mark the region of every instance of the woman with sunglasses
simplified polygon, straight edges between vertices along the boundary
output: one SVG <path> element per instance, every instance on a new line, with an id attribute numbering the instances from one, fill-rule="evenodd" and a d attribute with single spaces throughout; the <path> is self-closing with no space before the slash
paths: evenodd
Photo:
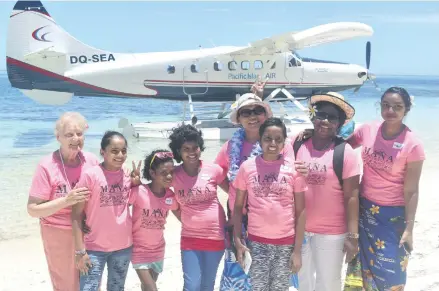
<path id="1" fill-rule="evenodd" d="M 233 184 L 240 165 L 249 158 L 255 157 L 263 153 L 259 140 L 260 140 L 259 131 L 261 124 L 268 118 L 273 116 L 269 103 L 262 101 L 263 91 L 266 83 L 259 80 L 253 84 L 251 89 L 252 93 L 243 94 L 232 107 L 232 112 L 230 116 L 231 122 L 241 126 L 235 133 L 231 139 L 222 146 L 216 158 L 215 163 L 219 164 L 227 174 L 227 180 L 224 187 L 221 185 L 224 191 L 228 193 L 229 198 L 227 203 L 228 229 L 228 241 L 233 237 L 233 220 L 232 220 L 236 195 L 236 190 Z M 242 291 L 251 290 L 249 279 L 240 266 L 230 255 L 225 255 L 224 267 L 221 282 L 221 288 L 227 289 L 239 287 Z M 242 226 L 244 238 L 247 227 L 247 211 L 244 204 L 243 211 L 243 224 Z M 308 171 L 306 167 L 302 163 L 296 162 L 296 170 L 306 175 Z M 230 242 L 225 253 L 233 252 L 233 248 Z"/>
<path id="2" fill-rule="evenodd" d="M 146 156 L 144 163 L 143 178 L 152 182 L 140 185 L 137 190 L 133 190 L 131 203 L 133 204 L 133 251 L 131 260 L 133 267 L 136 271 L 141 282 L 141 291 L 157 291 L 156 282 L 159 274 L 163 271 L 163 267 L 165 251 L 165 245 L 164 230 L 169 211 L 170 209 L 179 220 L 180 215 L 178 210 L 179 206 L 175 198 L 174 192 L 170 188 L 173 179 L 174 167 L 173 156 L 171 152 L 164 150 L 156 150 Z"/>
<path id="3" fill-rule="evenodd" d="M 225 248 L 225 212 L 219 201 L 217 194 L 217 186 L 225 180 L 225 174 L 222 168 L 216 164 L 206 162 L 201 160 L 201 152 L 205 149 L 201 131 L 190 125 L 182 125 L 172 130 L 169 146 L 173 153 L 175 160 L 181 164 L 175 168 L 172 185 L 178 202 L 180 204 L 182 228 L 181 233 L 181 255 L 184 278 L 184 291 L 192 291 L 196 290 L 213 291 L 217 270 Z"/>
<path id="4" fill-rule="evenodd" d="M 345 101 L 341 94 L 330 92 L 326 94 L 310 96 L 309 103 L 311 118 L 314 128 L 312 136 L 303 143 L 297 151 L 297 159 L 305 162 L 309 168 L 309 173 L 307 177 L 308 190 L 306 194 L 306 242 L 302 249 L 302 268 L 299 273 L 299 291 L 328 291 L 341 290 L 341 272 L 343 264 L 343 259 L 346 251 L 346 261 L 352 260 L 358 252 L 358 213 L 359 202 L 358 197 L 361 166 L 360 159 L 349 144 L 344 144 L 344 156 L 335 156 L 343 166 L 341 176 L 341 184 L 336 173 L 334 158 L 337 141 L 336 137 L 341 127 L 347 122 L 353 118 L 355 112 L 353 107 Z M 293 142 L 287 146 L 286 155 L 295 156 Z"/>

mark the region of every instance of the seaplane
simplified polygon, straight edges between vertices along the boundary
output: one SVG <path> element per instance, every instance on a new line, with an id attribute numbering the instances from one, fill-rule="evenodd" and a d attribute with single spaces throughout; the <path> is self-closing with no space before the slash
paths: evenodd
<path id="1" fill-rule="evenodd" d="M 73 96 L 96 98 L 104 97 L 166 99 L 184 102 L 182 120 L 202 129 L 206 139 L 229 139 L 237 127 L 226 118 L 230 111 L 229 102 L 233 103 L 243 94 L 249 92 L 252 85 L 258 77 L 265 80 L 263 101 L 280 104 L 280 114 L 291 132 L 310 126 L 307 110 L 299 101 L 304 100 L 313 94 L 352 89 L 358 91 L 368 80 L 374 83 L 375 76 L 369 72 L 371 48 L 370 40 L 366 45 L 366 66 L 301 57 L 298 51 L 309 47 L 343 41 L 359 37 L 371 37 L 374 29 L 364 23 L 354 22 L 338 22 L 321 25 L 300 31 L 283 33 L 251 42 L 246 46 L 221 46 L 180 51 L 136 53 L 116 53 L 92 47 L 79 41 L 61 28 L 40 1 L 17 1 L 10 16 L 7 37 L 6 61 L 8 78 L 12 87 L 19 89 L 24 95 L 39 103 L 57 106 L 69 102 Z M 167 137 L 168 131 L 180 121 L 131 123 L 123 117 L 118 125 L 127 133 L 136 137 Z M 215 104 L 221 109 L 195 113 L 194 104 Z M 299 111 L 291 113 L 285 109 L 285 103 L 291 103 Z M 187 117 L 187 104 L 189 108 L 189 117 Z M 201 118 L 205 114 L 209 118 Z"/>

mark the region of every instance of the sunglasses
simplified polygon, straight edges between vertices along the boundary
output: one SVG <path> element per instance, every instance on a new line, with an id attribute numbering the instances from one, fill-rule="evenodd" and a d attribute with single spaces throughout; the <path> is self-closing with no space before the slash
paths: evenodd
<path id="1" fill-rule="evenodd" d="M 315 115 L 316 119 L 323 120 L 327 120 L 332 123 L 336 123 L 340 121 L 340 120 L 339 116 L 335 115 L 329 114 L 325 112 L 318 111 Z"/>
<path id="2" fill-rule="evenodd" d="M 238 115 L 244 117 L 248 117 L 252 115 L 253 114 L 258 116 L 266 113 L 265 108 L 261 107 L 263 106 L 258 106 L 253 109 L 243 109 L 238 112 Z"/>
<path id="3" fill-rule="evenodd" d="M 156 157 L 159 159 L 172 158 L 174 158 L 173 154 L 171 153 L 173 152 L 157 152 L 157 154 L 156 152 L 151 160 L 150 164 L 150 168 Z"/>

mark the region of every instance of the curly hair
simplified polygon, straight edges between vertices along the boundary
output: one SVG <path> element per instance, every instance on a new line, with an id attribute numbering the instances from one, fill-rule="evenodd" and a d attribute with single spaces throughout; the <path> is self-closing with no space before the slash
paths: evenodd
<path id="1" fill-rule="evenodd" d="M 145 157 L 144 163 L 143 174 L 143 178 L 144 178 L 150 181 L 152 180 L 152 178 L 149 172 L 150 169 L 155 170 L 162 164 L 173 160 L 171 157 L 159 158 L 156 157 L 152 163 L 151 165 L 151 161 L 155 154 L 159 152 L 169 152 L 169 150 L 159 149 L 153 151 Z"/>
<path id="2" fill-rule="evenodd" d="M 169 147 L 172 151 L 175 160 L 179 163 L 183 160 L 182 159 L 180 152 L 182 145 L 186 142 L 193 142 L 197 143 L 201 151 L 205 151 L 204 143 L 204 139 L 203 139 L 201 130 L 197 130 L 194 126 L 187 124 L 183 124 L 178 127 L 173 129 L 171 134 L 169 137 L 170 140 Z"/>

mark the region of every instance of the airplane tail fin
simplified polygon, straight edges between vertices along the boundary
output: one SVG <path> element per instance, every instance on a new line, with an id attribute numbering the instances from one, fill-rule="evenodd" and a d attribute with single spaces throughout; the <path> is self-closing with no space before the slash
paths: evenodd
<path id="1" fill-rule="evenodd" d="M 21 90 L 32 99 L 45 104 L 62 104 L 70 100 L 74 93 L 65 92 L 65 88 L 57 88 L 57 86 L 62 86 L 64 73 L 72 66 L 71 55 L 86 55 L 101 54 L 106 52 L 86 45 L 76 39 L 62 29 L 55 21 L 40 1 L 17 1 L 10 16 L 7 37 L 6 59 L 8 77 L 12 86 Z M 52 92 L 43 89 L 58 90 L 60 92 Z"/>

